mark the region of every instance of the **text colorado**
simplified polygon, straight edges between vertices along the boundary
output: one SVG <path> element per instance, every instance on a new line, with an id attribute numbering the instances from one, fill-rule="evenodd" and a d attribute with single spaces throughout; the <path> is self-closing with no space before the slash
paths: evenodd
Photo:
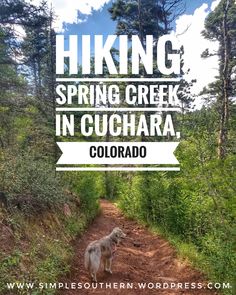
<path id="1" fill-rule="evenodd" d="M 90 157 L 93 158 L 141 158 L 145 158 L 147 154 L 147 151 L 145 146 L 132 146 L 128 147 L 120 146 L 91 146 L 90 149 Z"/>

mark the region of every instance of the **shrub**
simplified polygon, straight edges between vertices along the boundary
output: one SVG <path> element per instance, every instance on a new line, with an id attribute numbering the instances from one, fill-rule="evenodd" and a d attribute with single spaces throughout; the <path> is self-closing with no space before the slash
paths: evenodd
<path id="1" fill-rule="evenodd" d="M 55 174 L 55 168 L 45 160 L 35 158 L 31 155 L 27 154 L 23 154 L 16 157 L 10 157 L 1 164 L 0 176 L 1 178 L 1 190 L 6 191 L 7 195 L 8 203 L 10 207 L 17 207 L 26 213 L 37 212 L 61 202 L 64 198 L 63 193 L 63 189 L 59 183 L 59 179 Z"/>
<path id="2" fill-rule="evenodd" d="M 74 172 L 72 173 L 65 173 L 63 176 L 64 181 L 66 182 L 72 192 L 79 196 L 80 202 L 81 210 L 86 216 L 87 220 L 91 220 L 97 213 L 99 205 L 98 204 L 98 200 L 102 193 L 103 189 L 101 175 L 100 173 L 92 172 Z"/>

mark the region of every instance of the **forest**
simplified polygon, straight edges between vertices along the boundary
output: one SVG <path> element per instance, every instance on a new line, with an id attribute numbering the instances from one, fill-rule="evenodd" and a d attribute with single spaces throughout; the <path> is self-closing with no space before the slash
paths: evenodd
<path id="1" fill-rule="evenodd" d="M 173 118 L 175 124 L 182 133 L 176 155 L 181 167 L 181 172 L 133 172 L 129 171 L 105 172 L 56 172 L 55 166 L 60 156 L 60 150 L 55 142 L 71 140 L 56 135 L 55 124 L 57 99 L 56 86 L 56 33 L 53 27 L 55 15 L 52 7 L 44 0 L 37 6 L 25 0 L 1 0 L 0 7 L 0 207 L 0 294 L 9 294 L 5 284 L 12 281 L 55 281 L 69 271 L 71 260 L 73 256 L 73 241 L 80 237 L 99 212 L 99 199 L 104 198 L 116 204 L 127 217 L 149 227 L 153 232 L 166 238 L 175 248 L 179 256 L 187 260 L 211 281 L 235 283 L 236 261 L 235 244 L 236 222 L 236 72 L 236 4 L 234 0 L 221 0 L 218 6 L 207 16 L 202 34 L 207 40 L 219 42 L 218 52 L 210 52 L 208 48 L 201 55 L 206 59 L 213 55 L 217 55 L 219 60 L 219 70 L 215 82 L 204 88 L 200 94 L 205 100 L 201 109 L 195 110 L 192 106 L 196 96 L 191 93 L 192 82 L 181 81 L 181 112 L 176 113 Z M 185 10 L 185 0 L 114 0 L 110 6 L 109 13 L 116 26 L 116 35 L 138 35 L 142 44 L 146 44 L 146 35 L 153 35 L 155 40 L 172 31 L 174 22 Z M 113 141 L 113 136 L 108 131 L 98 137 L 92 134 L 86 135 L 78 128 L 72 141 Z M 130 134 L 120 134 L 114 141 L 130 141 Z M 143 131 L 134 135 L 137 141 L 146 141 Z M 145 115 L 141 113 L 139 117 L 146 116 L 147 126 L 154 114 L 150 112 Z M 162 141 L 154 131 L 151 141 Z M 117 49 L 111 50 L 114 58 L 118 62 Z M 100 125 L 95 111 L 91 116 Z M 153 75 L 161 77 L 164 75 L 156 70 Z M 233 290 L 223 290 L 224 294 L 233 294 Z M 78 75 L 82 76 L 82 68 L 78 65 Z M 70 76 L 67 63 L 65 75 Z M 46 293 L 36 293 L 32 294 L 56 294 L 51 291 Z M 77 115 L 75 119 L 79 122 L 82 116 Z M 168 140 L 168 129 L 163 140 Z M 104 77 L 108 77 L 106 67 Z M 91 56 L 91 65 L 95 61 Z M 127 84 L 121 86 L 124 91 Z M 128 106 L 124 100 L 122 106 Z M 146 74 L 144 70 L 140 77 Z M 139 105 L 145 106 L 145 101 Z M 114 114 L 107 115 L 108 119 Z M 132 78 L 131 68 L 129 72 Z"/>

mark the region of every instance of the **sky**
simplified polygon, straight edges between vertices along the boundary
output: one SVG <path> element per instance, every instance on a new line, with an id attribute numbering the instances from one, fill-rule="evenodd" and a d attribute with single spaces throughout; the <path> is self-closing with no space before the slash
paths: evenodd
<path id="1" fill-rule="evenodd" d="M 201 32 L 204 28 L 204 23 L 205 19 L 210 12 L 213 11 L 220 1 L 221 0 L 186 0 L 186 12 L 178 18 L 175 22 L 172 34 L 175 34 L 181 44 L 183 44 L 185 52 L 184 61 L 185 61 L 184 70 L 186 72 L 190 69 L 189 73 L 184 76 L 185 79 L 189 81 L 196 78 L 197 82 L 193 85 L 192 93 L 197 94 L 206 86 L 215 80 L 215 77 L 218 73 L 218 60 L 216 56 L 206 59 L 202 59 L 201 56 L 202 52 L 208 47 L 212 53 L 218 49 L 218 42 L 210 42 L 202 37 Z M 105 36 L 111 34 L 115 34 L 115 22 L 112 21 L 107 10 L 113 0 L 49 0 L 52 4 L 57 18 L 54 25 L 57 32 L 65 33 L 65 35 L 74 34 L 80 34 L 78 35 L 88 34 L 92 35 L 101 34 Z M 41 0 L 28 0 L 26 1 L 38 4 Z"/>

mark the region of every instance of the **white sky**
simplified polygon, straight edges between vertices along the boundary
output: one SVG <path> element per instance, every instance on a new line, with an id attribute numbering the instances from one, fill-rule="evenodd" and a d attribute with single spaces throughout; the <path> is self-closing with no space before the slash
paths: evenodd
<path id="1" fill-rule="evenodd" d="M 216 56 L 205 59 L 201 58 L 202 52 L 207 48 L 209 48 L 210 52 L 215 52 L 218 48 L 218 42 L 214 42 L 206 40 L 202 37 L 201 33 L 204 29 L 204 22 L 206 18 L 210 11 L 214 10 L 217 5 L 219 4 L 220 0 L 215 0 L 209 8 L 207 4 L 203 4 L 198 8 L 196 9 L 192 15 L 182 15 L 176 22 L 176 31 L 175 33 L 180 43 L 183 44 L 185 53 L 184 58 L 185 65 L 184 66 L 184 71 L 190 70 L 189 74 L 185 75 L 185 79 L 189 81 L 193 79 L 197 79 L 197 81 L 194 85 L 192 89 L 192 93 L 197 94 L 203 89 L 203 87 L 214 81 L 215 77 L 218 73 L 218 57 Z"/>
<path id="2" fill-rule="evenodd" d="M 204 28 L 204 21 L 210 11 L 214 10 L 217 5 L 219 4 L 220 0 L 213 0 L 210 8 L 207 4 L 203 4 L 195 10 L 193 14 L 180 16 L 176 22 L 176 31 L 174 32 L 178 38 L 181 44 L 183 44 L 185 49 L 185 54 L 184 58 L 185 62 L 184 70 L 186 71 L 190 69 L 189 75 L 185 75 L 185 79 L 189 81 L 193 79 L 197 79 L 197 83 L 195 83 L 192 92 L 197 95 L 204 87 L 215 80 L 215 77 L 218 73 L 218 61 L 217 57 L 213 57 L 206 59 L 202 59 L 201 56 L 202 52 L 207 48 L 209 48 L 210 52 L 218 50 L 218 46 L 217 42 L 210 42 L 202 37 L 201 32 Z M 78 23 L 77 14 L 78 10 L 84 14 L 91 14 L 92 9 L 98 10 L 106 3 L 107 3 L 111 0 L 51 0 L 57 16 L 58 16 L 55 25 L 56 31 L 61 31 L 63 27 L 63 22 L 70 23 Z M 26 0 L 35 4 L 37 4 L 41 1 L 40 0 Z"/>

